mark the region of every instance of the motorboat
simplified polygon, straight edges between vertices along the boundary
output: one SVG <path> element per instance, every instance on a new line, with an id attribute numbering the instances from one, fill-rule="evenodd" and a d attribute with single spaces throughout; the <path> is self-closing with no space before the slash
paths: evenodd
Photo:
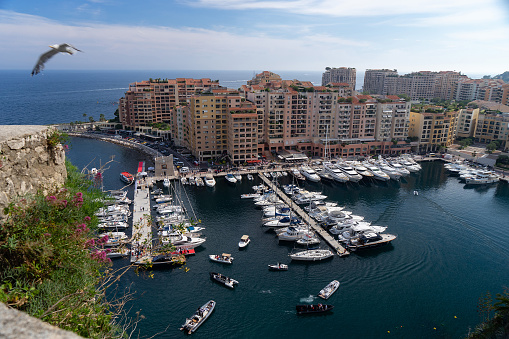
<path id="1" fill-rule="evenodd" d="M 239 248 L 244 248 L 249 244 L 251 240 L 249 236 L 247 235 L 243 235 L 241 238 L 241 239 L 238 244 Z"/>
<path id="2" fill-rule="evenodd" d="M 419 167 L 417 163 L 413 163 L 406 158 L 401 157 L 395 160 L 396 161 L 397 161 L 409 171 L 409 172 L 414 173 L 419 172 L 421 168 Z"/>
<path id="3" fill-rule="evenodd" d="M 284 216 L 284 217 L 272 219 L 264 223 L 263 226 L 267 227 L 276 228 L 286 227 L 294 225 L 297 225 L 301 223 L 301 220 L 297 217 Z"/>
<path id="4" fill-rule="evenodd" d="M 239 283 L 237 280 L 230 278 L 219 273 L 211 272 L 210 271 L 210 275 L 211 279 L 223 285 L 232 289 Z"/>
<path id="5" fill-rule="evenodd" d="M 128 237 L 125 232 L 108 232 L 100 235 L 100 238 L 103 238 L 107 236 L 107 240 L 103 243 L 105 247 L 115 247 L 124 244 L 128 242 Z"/>
<path id="6" fill-rule="evenodd" d="M 296 179 L 301 181 L 305 181 L 306 179 L 306 177 L 302 175 L 300 171 L 296 169 L 293 169 L 291 172 L 291 173 L 294 177 Z"/>
<path id="7" fill-rule="evenodd" d="M 300 169 L 300 173 L 308 180 L 312 182 L 318 182 L 321 180 L 316 171 L 309 166 L 302 166 Z"/>
<path id="8" fill-rule="evenodd" d="M 380 162 L 382 163 L 377 163 L 377 166 L 390 177 L 390 179 L 398 181 L 403 176 L 401 172 L 396 169 L 388 164 L 384 162 Z"/>
<path id="9" fill-rule="evenodd" d="M 334 255 L 331 250 L 325 249 L 308 249 L 298 252 L 289 254 L 289 256 L 292 260 L 301 261 L 319 261 L 324 260 L 330 258 Z"/>
<path id="10" fill-rule="evenodd" d="M 223 253 L 220 255 L 209 255 L 210 260 L 220 263 L 228 264 L 232 264 L 234 258 L 230 256 L 232 255 L 227 253 Z"/>
<path id="11" fill-rule="evenodd" d="M 323 171 L 331 176 L 333 180 L 341 183 L 345 183 L 349 181 L 349 179 L 345 173 L 338 168 L 333 164 L 329 162 L 323 162 Z"/>
<path id="12" fill-rule="evenodd" d="M 336 167 L 340 169 L 348 178 L 349 182 L 358 182 L 362 179 L 362 175 L 359 174 L 354 168 L 349 165 L 345 163 L 341 162 L 341 163 L 336 164 Z"/>
<path id="13" fill-rule="evenodd" d="M 296 307 L 297 315 L 314 314 L 319 313 L 323 313 L 331 311 L 334 307 L 333 305 L 315 304 L 317 305 L 309 305 L 305 304 L 307 305 L 296 305 Z"/>
<path id="14" fill-rule="evenodd" d="M 281 241 L 295 241 L 304 237 L 304 236 L 311 235 L 312 237 L 313 233 L 306 227 L 302 227 L 288 226 L 288 227 L 284 228 L 277 233 L 278 239 Z"/>
<path id="15" fill-rule="evenodd" d="M 196 185 L 196 180 L 194 176 L 192 176 L 188 178 L 188 181 L 189 185 Z"/>
<path id="16" fill-rule="evenodd" d="M 209 187 L 213 187 L 215 186 L 216 182 L 213 176 L 209 174 L 208 174 L 203 178 L 205 185 L 207 185 Z"/>
<path id="17" fill-rule="evenodd" d="M 204 185 L 204 181 L 201 177 L 197 177 L 196 176 L 195 181 L 196 186 L 203 187 Z"/>
<path id="18" fill-rule="evenodd" d="M 187 177 L 181 177 L 181 182 L 183 185 L 187 185 L 188 184 L 188 180 Z"/>
<path id="19" fill-rule="evenodd" d="M 251 181 L 255 179 L 254 178 L 252 174 L 247 174 L 247 179 Z"/>
<path id="20" fill-rule="evenodd" d="M 327 197 L 328 196 L 315 192 L 314 192 L 305 191 L 300 193 L 293 196 L 292 199 L 298 204 L 308 204 L 313 201 L 322 200 L 326 199 Z"/>
<path id="21" fill-rule="evenodd" d="M 129 185 L 131 185 L 134 181 L 134 176 L 128 172 L 121 172 L 120 175 L 120 179 L 125 183 Z"/>
<path id="22" fill-rule="evenodd" d="M 208 318 L 211 314 L 216 306 L 216 302 L 214 300 L 210 300 L 198 309 L 190 318 L 186 318 L 185 322 L 180 328 L 180 330 L 185 331 L 189 334 L 194 333 Z"/>
<path id="23" fill-rule="evenodd" d="M 287 184 L 289 185 L 283 185 L 283 187 L 282 187 L 285 194 L 291 196 L 295 194 L 298 194 L 301 190 L 297 185 L 291 184 Z"/>
<path id="24" fill-rule="evenodd" d="M 181 234 L 180 232 L 174 232 L 165 236 L 161 236 L 161 238 L 163 245 L 171 244 L 176 247 L 188 248 L 195 248 L 203 244 L 206 240 L 205 238 L 193 237 Z"/>
<path id="25" fill-rule="evenodd" d="M 410 171 L 404 166 L 397 161 L 395 160 L 393 161 L 389 161 L 387 162 L 389 166 L 390 166 L 400 173 L 401 173 L 402 176 L 406 176 L 410 174 Z"/>
<path id="26" fill-rule="evenodd" d="M 239 173 L 235 173 L 237 174 L 234 174 L 235 179 L 239 182 L 242 180 L 242 175 Z"/>
<path id="27" fill-rule="evenodd" d="M 319 244 L 320 242 L 319 238 L 315 235 L 311 235 L 307 234 L 305 236 L 300 239 L 299 239 L 295 242 L 300 245 L 304 245 L 306 246 Z"/>
<path id="28" fill-rule="evenodd" d="M 284 205 L 275 204 L 271 206 L 265 206 L 264 209 L 264 217 L 270 218 L 273 217 L 283 217 L 290 216 L 291 210 L 288 206 Z"/>
<path id="29" fill-rule="evenodd" d="M 233 184 L 238 182 L 237 181 L 237 180 L 233 174 L 229 173 L 225 176 L 225 178 L 228 182 Z"/>
<path id="30" fill-rule="evenodd" d="M 258 193 L 247 193 L 245 194 L 241 194 L 241 199 L 251 199 L 260 198 L 262 195 Z"/>
<path id="31" fill-rule="evenodd" d="M 326 300 L 337 290 L 340 284 L 339 281 L 335 280 L 333 280 L 318 293 L 318 297 L 320 297 Z"/>
<path id="32" fill-rule="evenodd" d="M 468 185 L 475 185 L 488 184 L 497 183 L 500 179 L 498 175 L 491 171 L 481 170 L 479 171 L 478 171 L 476 175 L 470 178 L 466 178 L 464 182 Z"/>
<path id="33" fill-rule="evenodd" d="M 170 186 L 170 180 L 168 178 L 164 178 L 163 181 L 163 186 L 167 188 L 171 187 Z"/>
<path id="34" fill-rule="evenodd" d="M 383 171 L 377 166 L 372 164 L 366 163 L 364 165 L 367 169 L 367 170 L 373 174 L 373 178 L 380 181 L 388 181 L 391 179 L 389 175 Z"/>
<path id="35" fill-rule="evenodd" d="M 288 270 L 288 265 L 284 264 L 278 262 L 277 264 L 270 264 L 268 265 L 268 269 L 272 271 L 284 271 Z"/>
<path id="36" fill-rule="evenodd" d="M 372 232 L 365 232 L 352 237 L 349 239 L 346 245 L 350 250 L 354 251 L 360 249 L 382 246 L 387 244 L 393 241 L 397 237 L 396 235 L 380 233 Z"/>
<path id="37" fill-rule="evenodd" d="M 122 247 L 117 248 L 113 249 L 106 254 L 107 258 L 113 259 L 118 258 L 126 257 L 130 255 L 130 251 L 128 248 Z"/>
<path id="38" fill-rule="evenodd" d="M 155 199 L 155 202 L 158 204 L 164 203 L 172 201 L 172 196 L 170 195 L 161 195 Z"/>
<path id="39" fill-rule="evenodd" d="M 119 221 L 106 221 L 108 222 L 103 222 L 98 224 L 97 227 L 100 229 L 127 229 L 129 225 L 125 222 Z"/>

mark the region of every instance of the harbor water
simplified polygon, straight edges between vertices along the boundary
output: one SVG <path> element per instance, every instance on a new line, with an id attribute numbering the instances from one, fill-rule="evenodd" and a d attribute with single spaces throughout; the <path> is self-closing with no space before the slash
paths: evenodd
<path id="1" fill-rule="evenodd" d="M 192 336 L 199 338 L 462 338 L 481 321 L 476 309 L 478 299 L 488 291 L 493 295 L 502 292 L 509 280 L 509 237 L 507 215 L 509 204 L 509 184 L 503 183 L 486 187 L 467 187 L 456 178 L 448 176 L 441 161 L 422 163 L 423 169 L 399 182 L 348 184 L 304 184 L 308 189 L 322 192 L 335 202 L 376 225 L 387 226 L 387 233 L 397 234 L 397 239 L 388 246 L 353 253 L 344 259 L 338 257 L 319 263 L 292 263 L 287 255 L 294 249 L 292 243 L 279 243 L 275 234 L 261 227 L 262 211 L 255 208 L 251 199 L 240 199 L 240 194 L 252 192 L 251 186 L 259 183 L 260 179 L 250 182 L 244 177 L 241 183 L 233 185 L 218 177 L 215 188 L 185 186 L 182 195 L 189 200 L 188 209 L 193 211 L 206 229 L 202 234 L 208 239 L 187 261 L 185 268 L 155 270 L 153 278 L 130 271 L 120 280 L 120 287 L 137 291 L 131 314 L 138 311 L 145 317 L 139 324 L 140 337 L 149 337 L 162 331 L 161 338 L 178 338 L 186 336 L 177 329 L 200 306 L 212 298 L 217 304 L 214 313 Z M 68 158 L 79 168 L 99 167 L 115 156 L 104 174 L 104 189 L 117 189 L 123 186 L 118 174 L 123 171 L 136 172 L 138 161 L 148 160 L 143 153 L 112 144 L 90 139 L 72 138 Z M 326 303 L 336 306 L 331 313 L 317 316 L 296 316 L 295 304 Z M 209 272 L 219 272 L 240 281 L 233 291 L 209 279 Z M 342 283 L 336 293 L 326 302 L 315 295 L 334 278 Z M 223 265 L 209 261 L 208 254 L 229 253 L 235 258 L 232 265 Z M 269 272 L 267 265 L 278 262 L 289 264 L 289 271 Z M 243 234 L 249 235 L 252 242 L 241 252 L 237 245 Z M 130 264 L 128 258 L 114 261 L 115 268 Z"/>

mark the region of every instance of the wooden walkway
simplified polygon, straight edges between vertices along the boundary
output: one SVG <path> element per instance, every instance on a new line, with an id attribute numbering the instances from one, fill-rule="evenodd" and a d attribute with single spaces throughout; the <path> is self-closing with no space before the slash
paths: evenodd
<path id="1" fill-rule="evenodd" d="M 258 174 L 262 181 L 278 195 L 291 209 L 297 213 L 302 220 L 309 224 L 318 235 L 332 248 L 336 251 L 337 255 L 342 256 L 346 256 L 350 254 L 345 248 L 341 246 L 339 242 L 335 239 L 326 231 L 320 226 L 301 208 L 282 191 L 274 184 L 267 178 L 262 174 L 262 170 Z"/>
<path id="2" fill-rule="evenodd" d="M 150 206 L 150 201 L 149 186 L 145 179 L 135 181 L 135 185 L 133 205 L 132 224 L 133 222 L 131 253 L 131 263 L 142 262 L 146 259 L 151 258 L 150 256 L 152 247 L 152 231 L 150 213 L 151 213 Z"/>

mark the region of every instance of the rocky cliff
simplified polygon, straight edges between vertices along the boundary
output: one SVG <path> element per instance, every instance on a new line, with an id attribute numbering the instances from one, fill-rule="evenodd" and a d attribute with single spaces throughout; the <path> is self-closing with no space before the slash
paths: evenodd
<path id="1" fill-rule="evenodd" d="M 35 193 L 39 190 L 46 193 L 53 188 L 61 186 L 64 182 L 67 175 L 65 165 L 65 152 L 61 144 L 52 145 L 47 138 L 52 136 L 54 130 L 46 126 L 24 125 L 0 125 L 0 220 L 5 217 L 3 210 L 11 202 L 27 194 Z"/>

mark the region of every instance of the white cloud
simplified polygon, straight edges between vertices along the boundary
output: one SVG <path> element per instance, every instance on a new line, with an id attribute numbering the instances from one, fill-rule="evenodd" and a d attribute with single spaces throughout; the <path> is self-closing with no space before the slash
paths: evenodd
<path id="1" fill-rule="evenodd" d="M 460 10 L 466 8 L 479 5 L 479 0 L 414 0 L 410 1 L 406 0 L 365 0 L 361 1 L 343 0 L 281 0 L 277 1 L 243 0 L 181 0 L 181 2 L 192 6 L 200 7 L 217 8 L 225 10 L 245 10 L 260 9 L 275 10 L 306 15 L 319 15 L 337 17 L 398 15 L 407 14 L 438 14 L 450 11 Z M 497 0 L 482 0 L 482 6 L 487 7 L 495 6 L 498 2 Z"/>

